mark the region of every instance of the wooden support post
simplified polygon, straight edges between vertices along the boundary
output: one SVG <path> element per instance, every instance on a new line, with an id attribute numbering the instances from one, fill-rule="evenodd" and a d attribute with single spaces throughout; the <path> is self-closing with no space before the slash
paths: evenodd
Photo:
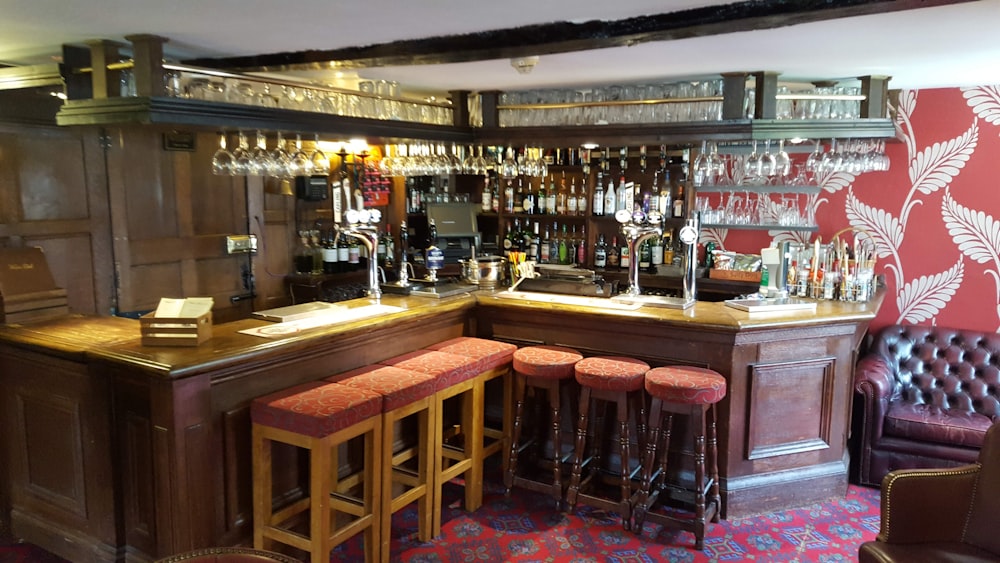
<path id="1" fill-rule="evenodd" d="M 735 119 L 746 119 L 745 105 L 746 91 L 746 80 L 749 73 L 743 72 L 737 73 L 723 73 L 723 112 L 722 117 L 724 120 Z"/>
<path id="2" fill-rule="evenodd" d="M 776 119 L 776 113 L 777 77 L 779 73 L 767 71 L 763 71 L 754 73 L 755 81 L 755 100 L 754 119 Z"/>
<path id="3" fill-rule="evenodd" d="M 484 128 L 494 128 L 499 127 L 499 113 L 498 104 L 500 93 L 499 91 L 485 91 L 480 93 L 481 97 L 481 108 Z"/>
<path id="4" fill-rule="evenodd" d="M 121 90 L 121 70 L 108 70 L 108 64 L 118 63 L 121 55 L 119 50 L 122 44 L 107 40 L 96 40 L 85 42 L 90 48 L 90 58 L 92 93 L 92 99 L 106 99 L 120 96 Z M 70 73 L 75 72 L 77 67 L 67 69 Z"/>
<path id="5" fill-rule="evenodd" d="M 453 117 L 453 125 L 457 127 L 468 127 L 470 124 L 470 115 L 468 102 L 469 96 L 469 91 L 465 90 L 454 90 L 449 92 L 452 103 Z"/>
<path id="6" fill-rule="evenodd" d="M 885 76 L 863 76 L 858 78 L 861 82 L 861 93 L 867 97 L 860 103 L 860 118 L 883 118 L 887 117 L 888 95 L 888 83 L 891 77 Z"/>
<path id="7" fill-rule="evenodd" d="M 163 45 L 168 39 L 159 36 L 148 34 L 137 34 L 124 37 L 133 44 L 133 58 L 134 62 L 133 73 L 136 89 L 136 95 L 143 97 L 164 96 L 166 91 L 164 82 L 163 59 Z"/>
<path id="8" fill-rule="evenodd" d="M 93 98 L 93 83 L 91 74 L 77 72 L 75 69 L 91 66 L 91 51 L 87 48 L 64 44 L 62 48 L 62 63 L 60 63 L 60 73 L 64 82 L 66 95 L 68 100 L 87 99 Z"/>

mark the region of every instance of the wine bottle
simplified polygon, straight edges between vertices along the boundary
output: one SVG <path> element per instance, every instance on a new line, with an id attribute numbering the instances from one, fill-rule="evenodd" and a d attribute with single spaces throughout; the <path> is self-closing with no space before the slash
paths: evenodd
<path id="1" fill-rule="evenodd" d="M 545 226 L 544 237 L 540 242 L 538 262 L 544 264 L 550 262 L 550 247 L 551 243 L 549 226 Z"/>
<path id="2" fill-rule="evenodd" d="M 576 189 L 575 178 L 571 179 L 571 186 L 566 199 L 566 214 L 573 216 L 577 215 L 579 201 Z"/>
<path id="3" fill-rule="evenodd" d="M 607 268 L 616 269 L 620 267 L 620 250 L 618 244 L 617 237 L 613 236 L 611 245 L 607 251 Z"/>
<path id="4" fill-rule="evenodd" d="M 524 213 L 531 214 L 535 212 L 536 202 L 536 198 L 532 190 L 530 180 L 528 186 L 524 194 L 522 204 L 522 208 Z"/>
<path id="5" fill-rule="evenodd" d="M 578 196 L 577 211 L 577 215 L 582 216 L 587 216 L 588 198 L 586 191 L 586 177 L 581 183 L 581 187 Z"/>
<path id="6" fill-rule="evenodd" d="M 524 210 L 524 200 L 525 194 L 523 184 L 522 177 L 518 176 L 518 184 L 516 192 L 514 196 L 512 212 L 519 213 Z"/>
<path id="7" fill-rule="evenodd" d="M 640 270 L 649 270 L 651 263 L 651 254 L 650 241 L 648 240 L 643 241 L 639 249 L 639 265 Z"/>
<path id="8" fill-rule="evenodd" d="M 632 258 L 630 255 L 630 248 L 626 240 L 622 246 L 621 246 L 619 263 L 622 269 L 628 269 L 630 266 L 630 262 Z"/>
<path id="9" fill-rule="evenodd" d="M 335 235 L 332 229 L 328 234 L 323 247 L 323 272 L 326 274 L 332 274 L 337 272 L 337 251 Z"/>

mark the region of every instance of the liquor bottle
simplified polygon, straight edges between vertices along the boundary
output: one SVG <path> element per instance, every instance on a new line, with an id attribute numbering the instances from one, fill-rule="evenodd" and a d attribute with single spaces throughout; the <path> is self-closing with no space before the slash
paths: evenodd
<path id="1" fill-rule="evenodd" d="M 598 172 L 597 180 L 593 197 L 593 203 L 592 212 L 594 216 L 602 216 L 604 213 L 604 197 L 605 195 L 603 185 L 603 173 Z"/>
<path id="2" fill-rule="evenodd" d="M 361 249 L 357 239 L 353 237 L 349 237 L 350 239 L 348 250 L 348 262 L 352 271 L 356 271 L 361 269 Z"/>
<path id="3" fill-rule="evenodd" d="M 326 274 L 332 274 L 337 272 L 337 251 L 335 235 L 333 230 L 329 231 L 323 246 L 323 272 Z"/>
<path id="4" fill-rule="evenodd" d="M 571 186 L 566 199 L 566 215 L 576 216 L 578 212 L 578 197 L 576 189 L 575 178 L 571 179 Z"/>
<path id="5" fill-rule="evenodd" d="M 627 270 L 630 266 L 630 262 L 632 258 L 630 255 L 629 244 L 624 240 L 620 250 L 620 260 L 619 258 L 620 267 Z"/>
<path id="6" fill-rule="evenodd" d="M 617 209 L 617 195 L 615 192 L 613 184 L 610 178 L 609 179 L 607 189 L 605 192 L 604 199 L 603 210 L 605 216 L 614 216 Z"/>
<path id="7" fill-rule="evenodd" d="M 559 264 L 565 265 L 570 263 L 567 225 L 564 223 L 562 227 L 562 236 L 560 237 L 558 250 Z"/>
<path id="8" fill-rule="evenodd" d="M 649 269 L 651 264 L 651 254 L 650 241 L 648 240 L 643 241 L 639 249 L 639 265 L 640 270 L 644 271 Z"/>
<path id="9" fill-rule="evenodd" d="M 527 254 L 527 260 L 538 261 L 538 258 L 541 241 L 539 230 L 539 224 L 536 220 L 533 225 L 533 234 L 530 239 Z"/>
<path id="10" fill-rule="evenodd" d="M 504 195 L 504 208 L 505 212 L 509 213 L 513 213 L 514 209 L 514 190 L 511 178 L 504 179 L 505 184 Z"/>
<path id="11" fill-rule="evenodd" d="M 651 270 L 654 274 L 657 266 L 663 264 L 664 256 L 664 250 L 662 237 L 657 236 L 652 238 L 651 253 Z"/>
<path id="12" fill-rule="evenodd" d="M 535 212 L 536 202 L 536 197 L 532 190 L 530 179 L 529 183 L 524 195 L 522 205 L 523 211 L 527 214 L 531 214 Z"/>
<path id="13" fill-rule="evenodd" d="M 659 212 L 660 208 L 659 199 L 660 197 L 659 170 L 654 172 L 654 177 L 650 192 L 650 211 L 655 211 Z"/>
<path id="14" fill-rule="evenodd" d="M 673 206 L 670 193 L 670 176 L 668 170 L 664 170 L 664 177 L 662 182 L 660 185 L 659 204 L 658 209 L 661 215 L 665 218 L 672 215 Z"/>
<path id="15" fill-rule="evenodd" d="M 556 214 L 561 215 L 565 215 L 567 212 L 567 208 L 568 190 L 565 181 L 565 172 L 562 172 L 562 176 L 559 189 L 556 195 Z"/>
<path id="16" fill-rule="evenodd" d="M 547 209 L 550 215 L 557 215 L 559 212 L 556 205 L 556 200 L 559 199 L 556 190 L 556 180 L 554 174 L 549 174 L 549 192 L 545 204 L 545 209 Z"/>
<path id="17" fill-rule="evenodd" d="M 611 245 L 607 251 L 607 267 L 610 269 L 616 269 L 620 267 L 620 249 L 617 241 L 617 237 L 613 235 Z"/>
<path id="18" fill-rule="evenodd" d="M 518 213 L 522 212 L 524 209 L 524 202 L 525 194 L 523 184 L 522 177 L 519 176 L 517 189 L 514 196 L 513 205 L 513 212 Z"/>
<path id="19" fill-rule="evenodd" d="M 492 211 L 495 213 L 499 212 L 500 201 L 499 194 L 499 188 L 495 179 L 492 183 L 492 197 L 491 195 Z"/>
<path id="20" fill-rule="evenodd" d="M 585 227 L 581 225 L 580 237 L 576 247 L 576 258 L 575 263 L 581 267 L 586 267 L 587 261 L 587 249 Z"/>
<path id="21" fill-rule="evenodd" d="M 507 221 L 506 226 L 504 237 L 502 242 L 504 254 L 504 256 L 509 258 L 510 252 L 515 249 L 513 248 L 514 244 L 513 231 L 510 221 Z"/>
<path id="22" fill-rule="evenodd" d="M 588 197 L 586 191 L 586 178 L 581 183 L 580 191 L 578 195 L 577 210 L 577 215 L 582 216 L 587 216 L 588 201 Z"/>
<path id="23" fill-rule="evenodd" d="M 626 210 L 631 213 L 633 210 L 633 203 L 631 195 L 633 195 L 626 189 L 625 180 L 625 176 L 621 174 L 617 194 L 616 210 Z"/>
<path id="24" fill-rule="evenodd" d="M 673 205 L 672 216 L 676 218 L 684 218 L 684 205 L 683 184 L 678 183 L 678 187 L 677 196 L 675 200 L 674 198 Z"/>
<path id="25" fill-rule="evenodd" d="M 308 274 L 312 273 L 312 252 L 309 245 L 307 231 L 299 231 L 299 242 L 296 246 L 293 253 L 293 265 L 296 273 L 301 274 Z"/>
<path id="26" fill-rule="evenodd" d="M 338 239 L 337 243 L 338 261 L 338 272 L 346 272 L 350 270 L 349 257 L 349 248 L 346 235 L 342 233 Z"/>
<path id="27" fill-rule="evenodd" d="M 548 213 L 547 204 L 547 193 L 544 181 L 544 176 L 539 181 L 539 186 L 536 200 L 535 201 L 535 205 L 537 209 L 536 213 L 543 215 Z"/>
<path id="28" fill-rule="evenodd" d="M 559 264 L 559 230 L 558 223 L 553 223 L 553 228 L 552 235 L 550 239 L 550 246 L 549 263 L 555 264 Z"/>
<path id="29" fill-rule="evenodd" d="M 395 245 L 393 237 L 391 233 L 391 224 L 386 224 L 386 231 L 383 236 L 383 244 L 385 248 L 385 253 L 384 260 L 380 263 L 387 271 L 392 270 L 395 266 L 396 259 L 395 256 Z"/>
<path id="30" fill-rule="evenodd" d="M 492 194 L 492 189 L 489 180 L 489 176 L 484 176 L 484 183 L 481 200 L 481 207 L 483 212 L 489 212 L 493 211 Z"/>
<path id="31" fill-rule="evenodd" d="M 594 254 L 594 267 L 602 269 L 607 267 L 607 257 L 608 259 L 607 244 L 603 233 L 598 235 L 598 239 L 595 245 Z"/>
<path id="32" fill-rule="evenodd" d="M 549 226 L 545 226 L 544 237 L 541 241 L 539 247 L 539 263 L 545 264 L 550 262 L 551 253 L 550 248 L 551 243 Z"/>

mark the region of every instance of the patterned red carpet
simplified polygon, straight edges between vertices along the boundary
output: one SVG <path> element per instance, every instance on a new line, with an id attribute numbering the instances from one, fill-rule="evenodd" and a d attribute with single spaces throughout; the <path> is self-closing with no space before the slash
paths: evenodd
<path id="1" fill-rule="evenodd" d="M 879 527 L 879 490 L 851 486 L 846 498 L 792 510 L 710 524 L 703 551 L 694 551 L 694 534 L 667 529 L 647 523 L 641 535 L 624 531 L 616 514 L 581 507 L 572 513 L 560 513 L 548 497 L 516 490 L 506 499 L 494 482 L 487 489 L 483 507 L 475 513 L 467 513 L 460 508 L 461 487 L 447 486 L 444 492 L 451 501 L 445 509 L 442 535 L 425 545 L 416 541 L 416 509 L 403 510 L 394 524 L 391 560 L 416 563 L 497 562 L 501 561 L 571 563 L 594 562 L 624 563 L 657 562 L 808 562 L 827 563 L 856 561 L 859 544 L 874 539 Z M 334 551 L 332 561 L 361 561 L 360 542 L 353 542 Z"/>
<path id="2" fill-rule="evenodd" d="M 832 563 L 856 561 L 859 543 L 873 539 L 879 527 L 879 494 L 877 490 L 851 486 L 846 498 L 787 511 L 741 519 L 725 520 L 709 526 L 703 551 L 694 551 L 692 534 L 665 529 L 647 523 L 641 535 L 623 531 L 615 514 L 582 507 L 572 513 L 559 513 L 547 497 L 516 490 L 508 499 L 493 482 L 487 488 L 484 506 L 475 513 L 467 513 L 460 508 L 461 487 L 448 485 L 445 489 L 446 502 L 442 535 L 427 544 L 416 541 L 416 507 L 401 511 L 394 523 L 391 560 L 416 563 L 501 562 L 505 561 L 569 563 L 596 562 L 623 563 L 682 562 L 686 563 L 755 561 L 760 562 Z M 0 563 L 58 563 L 62 560 L 29 545 L 0 546 Z M 351 541 L 333 552 L 331 561 L 363 561 L 360 541 Z"/>

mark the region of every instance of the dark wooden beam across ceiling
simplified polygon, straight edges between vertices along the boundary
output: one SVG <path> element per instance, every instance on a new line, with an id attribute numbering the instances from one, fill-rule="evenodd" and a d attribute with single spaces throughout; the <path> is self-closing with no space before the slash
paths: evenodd
<path id="1" fill-rule="evenodd" d="M 611 21 L 593 20 L 581 23 L 559 22 L 472 33 L 434 37 L 328 50 L 314 50 L 238 57 L 196 59 L 184 61 L 188 65 L 244 71 L 278 71 L 373 67 L 468 62 L 580 51 L 764 29 L 770 29 L 819 21 L 892 12 L 960 3 L 974 0 L 751 0 L 734 3 Z"/>

